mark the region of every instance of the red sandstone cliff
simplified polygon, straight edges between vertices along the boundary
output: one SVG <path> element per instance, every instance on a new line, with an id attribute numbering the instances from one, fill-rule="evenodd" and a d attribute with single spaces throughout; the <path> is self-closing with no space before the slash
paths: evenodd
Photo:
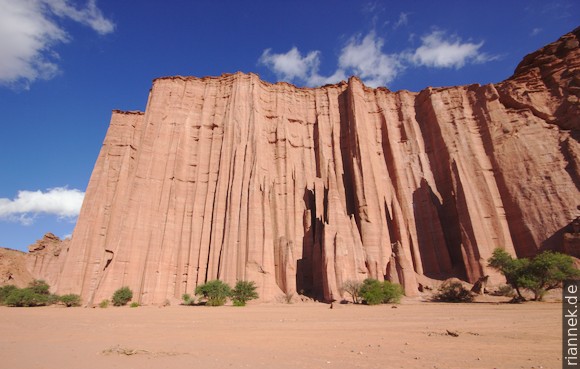
<path id="1" fill-rule="evenodd" d="M 485 274 L 498 276 L 485 265 L 493 249 L 499 246 L 518 256 L 532 255 L 542 248 L 558 248 L 563 230 L 576 216 L 576 206 L 579 202 L 579 135 L 580 59 L 577 30 L 524 59 L 510 79 L 495 85 L 430 88 L 418 93 L 367 88 L 356 77 L 340 84 L 311 89 L 263 82 L 256 75 L 240 73 L 213 78 L 161 78 L 154 81 L 145 113 L 115 111 L 89 184 L 81 212 L 57 286 L 58 293 L 80 293 L 88 304 L 110 297 L 115 289 L 127 284 L 141 303 L 157 303 L 192 292 L 197 284 L 217 278 L 233 284 L 238 279 L 255 280 L 262 298 L 297 292 L 327 300 L 341 298 L 341 284 L 348 279 L 385 278 L 404 284 L 407 295 L 416 294 L 418 277 L 444 278 L 455 276 L 472 281 Z"/>

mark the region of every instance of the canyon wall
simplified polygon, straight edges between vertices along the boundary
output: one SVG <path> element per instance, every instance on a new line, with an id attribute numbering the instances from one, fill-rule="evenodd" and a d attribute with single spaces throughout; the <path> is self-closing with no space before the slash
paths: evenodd
<path id="1" fill-rule="evenodd" d="M 427 278 L 443 279 L 453 276 L 474 282 L 484 274 L 499 282 L 498 274 L 486 266 L 493 249 L 500 247 L 517 256 L 530 256 L 545 248 L 560 249 L 564 229 L 575 218 L 580 197 L 579 93 L 580 89 L 580 60 L 577 30 L 524 59 L 511 78 L 498 84 L 429 88 L 418 93 L 368 88 L 358 79 L 318 88 L 299 88 L 286 83 L 269 84 L 256 75 L 239 73 L 205 78 L 183 77 L 162 78 L 154 80 L 145 113 L 115 111 L 86 192 L 86 197 L 56 285 L 58 293 L 80 293 L 88 305 L 108 298 L 121 286 L 130 286 L 140 304 L 159 303 L 192 292 L 196 285 L 217 278 L 232 284 L 241 279 L 255 281 L 264 300 L 300 293 L 321 300 L 342 299 L 341 283 L 370 277 L 402 283 L 408 296 L 416 294 L 418 283 Z"/>

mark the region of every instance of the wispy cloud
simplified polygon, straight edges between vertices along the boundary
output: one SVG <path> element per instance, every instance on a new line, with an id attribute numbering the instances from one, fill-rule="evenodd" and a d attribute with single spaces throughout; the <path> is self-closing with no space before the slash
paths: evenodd
<path id="1" fill-rule="evenodd" d="M 408 24 L 408 17 L 410 13 L 401 12 L 398 19 L 393 25 L 393 29 L 396 29 L 400 27 Z"/>
<path id="2" fill-rule="evenodd" d="M 336 71 L 330 76 L 319 75 L 321 52 L 317 50 L 311 51 L 304 55 L 295 47 L 284 53 L 276 54 L 270 49 L 265 49 L 258 62 L 269 68 L 279 79 L 290 82 L 301 83 L 311 86 L 337 82 L 344 79 L 349 75 L 357 75 L 369 86 L 374 87 L 387 85 L 395 79 L 404 71 L 409 68 L 419 67 L 440 68 L 452 68 L 459 69 L 468 64 L 475 64 L 488 62 L 498 58 L 481 51 L 483 41 L 476 43 L 468 41 L 464 42 L 460 37 L 448 34 L 441 30 L 435 30 L 421 37 L 421 44 L 415 48 L 410 48 L 394 53 L 388 53 L 384 51 L 385 40 L 372 31 L 364 36 L 360 35 L 351 37 L 341 50 L 338 58 Z"/>
<path id="3" fill-rule="evenodd" d="M 41 214 L 55 215 L 62 219 L 72 219 L 78 216 L 84 197 L 84 192 L 77 189 L 69 189 L 66 187 L 59 187 L 46 190 L 45 192 L 39 191 L 26 191 L 28 190 L 19 191 L 17 195 L 14 199 L 0 198 L 0 220 L 12 221 L 16 221 L 24 225 L 29 225 L 33 223 L 35 217 Z"/>
<path id="4" fill-rule="evenodd" d="M 69 42 L 72 37 L 58 22 L 68 19 L 85 25 L 102 35 L 113 32 L 114 24 L 103 16 L 96 4 L 96 0 L 89 0 L 84 7 L 78 8 L 69 0 L 0 0 L 0 85 L 14 86 L 27 89 L 33 81 L 51 79 L 59 73 L 59 56 L 54 50 L 56 45 Z"/>
<path id="5" fill-rule="evenodd" d="M 531 36 L 535 36 L 541 33 L 542 32 L 542 28 L 534 28 L 530 33 Z"/>

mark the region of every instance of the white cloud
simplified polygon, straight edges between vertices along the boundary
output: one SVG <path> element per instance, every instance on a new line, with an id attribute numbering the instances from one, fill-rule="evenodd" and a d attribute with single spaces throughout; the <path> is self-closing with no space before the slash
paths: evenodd
<path id="1" fill-rule="evenodd" d="M 320 63 L 320 51 L 312 51 L 303 57 L 298 48 L 294 47 L 288 51 L 289 52 L 277 54 L 271 52 L 271 49 L 265 49 L 258 62 L 264 65 L 274 72 L 279 79 L 288 82 L 300 82 L 310 86 L 321 85 L 338 82 L 346 78 L 344 71 L 338 70 L 332 75 L 327 77 L 319 75 L 318 71 Z"/>
<path id="2" fill-rule="evenodd" d="M 77 189 L 69 189 L 65 187 L 49 188 L 46 192 L 39 191 L 19 191 L 15 199 L 0 198 L 0 220 L 17 221 L 25 225 L 31 224 L 36 216 L 40 214 L 46 214 L 55 215 L 61 218 L 66 218 L 70 219 L 78 216 L 84 197 L 84 192 Z"/>
<path id="3" fill-rule="evenodd" d="M 381 85 L 385 85 L 391 81 L 402 68 L 397 55 L 389 55 L 382 53 L 383 40 L 371 32 L 363 38 L 357 37 L 351 38 L 341 51 L 339 58 L 337 70 L 331 76 L 323 76 L 319 74 L 320 56 L 320 51 L 311 51 L 303 56 L 295 46 L 286 53 L 277 54 L 272 53 L 271 49 L 266 49 L 258 61 L 274 72 L 279 79 L 290 82 L 301 82 L 309 86 L 322 85 L 330 83 L 336 83 L 347 78 L 348 74 L 358 75 L 367 85 L 375 87 Z"/>
<path id="4" fill-rule="evenodd" d="M 339 67 L 340 69 L 359 76 L 368 85 L 372 87 L 383 86 L 391 82 L 404 67 L 400 62 L 398 54 L 386 54 L 381 51 L 385 40 L 376 36 L 374 32 L 370 32 L 361 40 L 358 38 L 351 38 L 347 45 L 342 50 L 339 59 Z"/>
<path id="5" fill-rule="evenodd" d="M 114 31 L 114 24 L 103 16 L 101 12 L 97 7 L 95 0 L 89 0 L 84 8 L 77 8 L 68 0 L 0 0 L 0 85 L 21 86 L 28 89 L 29 84 L 37 80 L 45 80 L 53 78 L 59 71 L 58 63 L 59 57 L 54 50 L 55 45 L 69 42 L 72 37 L 59 25 L 58 20 L 69 19 L 88 26 L 101 35 Z"/>
<path id="6" fill-rule="evenodd" d="M 541 33 L 543 29 L 541 28 L 535 28 L 531 31 L 530 35 L 533 36 L 535 36 Z"/>
<path id="7" fill-rule="evenodd" d="M 454 68 L 459 69 L 469 62 L 478 63 L 482 63 L 491 60 L 495 58 L 479 51 L 483 44 L 483 42 L 478 43 L 462 42 L 460 38 L 452 36 L 446 39 L 445 31 L 436 30 L 422 37 L 422 45 L 418 48 L 408 57 L 416 65 L 439 68 Z"/>
<path id="8" fill-rule="evenodd" d="M 319 51 L 311 51 L 304 57 L 295 46 L 286 53 L 278 54 L 272 54 L 270 49 L 265 50 L 260 58 L 259 62 L 270 68 L 281 79 L 289 82 L 296 79 L 303 80 L 308 80 L 309 77 L 317 73 L 320 62 L 319 57 Z"/>
<path id="9" fill-rule="evenodd" d="M 265 49 L 259 60 L 260 64 L 264 65 L 274 72 L 278 78 L 285 81 L 303 83 L 309 86 L 313 86 L 339 82 L 345 79 L 350 75 L 356 75 L 362 79 L 365 84 L 372 87 L 385 86 L 391 82 L 407 68 L 423 66 L 434 68 L 461 68 L 470 63 L 474 64 L 487 62 L 499 58 L 480 51 L 484 43 L 463 42 L 458 36 L 447 36 L 444 31 L 436 30 L 421 38 L 421 45 L 415 49 L 408 49 L 395 53 L 387 53 L 383 51 L 384 39 L 378 36 L 373 30 L 364 36 L 357 36 L 350 38 L 341 50 L 337 63 L 337 68 L 333 74 L 329 76 L 320 75 L 319 70 L 321 55 L 320 51 L 311 51 L 304 55 L 295 47 L 284 53 L 278 54 L 272 53 L 271 49 Z M 401 13 L 398 22 L 406 22 L 406 13 Z M 414 37 L 409 37 L 409 43 L 413 42 Z"/>

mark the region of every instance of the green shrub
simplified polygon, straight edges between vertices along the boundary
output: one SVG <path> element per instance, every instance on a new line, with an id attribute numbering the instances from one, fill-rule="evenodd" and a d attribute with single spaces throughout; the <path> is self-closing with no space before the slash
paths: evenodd
<path id="1" fill-rule="evenodd" d="M 185 305 L 190 306 L 195 305 L 195 298 L 193 297 L 189 294 L 186 293 L 182 295 L 182 304 Z"/>
<path id="2" fill-rule="evenodd" d="M 398 284 L 387 281 L 381 282 L 375 279 L 368 278 L 364 280 L 360 289 L 360 295 L 367 305 L 375 305 L 383 303 L 398 303 L 404 294 L 402 286 Z"/>
<path id="3" fill-rule="evenodd" d="M 515 259 L 504 250 L 500 249 L 495 249 L 492 256 L 488 261 L 490 266 L 501 272 L 505 276 L 507 283 L 515 289 L 518 295 L 516 300 L 525 302 L 525 298 L 522 296 L 521 289 L 527 289 L 534 293 L 534 300 L 541 301 L 545 293 L 549 290 L 561 287 L 563 281 L 569 279 L 580 278 L 580 272 L 574 266 L 573 260 L 570 256 L 560 253 L 549 251 L 542 252 L 531 259 L 524 258 L 520 259 Z"/>
<path id="4" fill-rule="evenodd" d="M 207 300 L 207 305 L 212 306 L 219 306 L 224 305 L 231 293 L 231 289 L 230 286 L 219 280 L 213 280 L 201 285 L 197 286 L 195 293 L 196 295 L 200 295 Z"/>
<path id="5" fill-rule="evenodd" d="M 59 296 L 55 294 L 51 294 L 47 295 L 47 301 L 46 305 L 50 305 L 57 304 L 60 300 L 60 296 Z"/>
<path id="6" fill-rule="evenodd" d="M 35 280 L 31 282 L 30 281 L 28 288 L 32 290 L 35 293 L 41 295 L 50 295 L 50 290 L 49 292 L 50 286 L 43 280 Z"/>
<path id="7" fill-rule="evenodd" d="M 14 286 L 5 286 L 0 289 L 0 303 L 10 306 L 19 307 L 23 307 L 44 306 L 53 304 L 59 302 L 59 297 L 49 292 L 50 287 L 44 280 L 35 280 L 31 282 L 27 288 L 19 289 Z"/>
<path id="8" fill-rule="evenodd" d="M 469 290 L 465 288 L 461 282 L 455 281 L 450 281 L 452 282 L 445 283 L 441 285 L 437 292 L 432 298 L 433 301 L 440 302 L 465 303 L 472 302 L 474 298 L 473 293 Z"/>
<path id="9" fill-rule="evenodd" d="M 103 300 L 99 303 L 99 307 L 102 308 L 108 308 L 110 301 L 106 299 L 104 300 Z"/>
<path id="10" fill-rule="evenodd" d="M 365 303 L 369 305 L 374 305 L 381 304 L 384 299 L 384 294 L 382 284 L 379 280 L 369 278 L 364 280 L 362 285 L 360 291 L 361 296 Z"/>
<path id="11" fill-rule="evenodd" d="M 383 296 L 383 303 L 399 303 L 401 298 L 404 294 L 404 290 L 400 284 L 393 283 L 389 281 L 384 281 L 382 284 L 384 298 Z"/>
<path id="12" fill-rule="evenodd" d="M 11 292 L 17 289 L 17 287 L 13 285 L 8 285 L 0 287 L 0 305 L 4 305 L 6 299 Z"/>
<path id="13" fill-rule="evenodd" d="M 9 294 L 5 300 L 5 304 L 8 306 L 19 307 L 25 307 L 44 306 L 48 304 L 49 300 L 49 295 L 35 293 L 32 289 L 28 288 L 24 288 L 22 289 L 15 289 Z"/>
<path id="14" fill-rule="evenodd" d="M 140 306 L 141 305 L 137 302 L 132 302 L 130 305 L 131 308 L 135 308 Z"/>
<path id="15" fill-rule="evenodd" d="M 245 306 L 248 301 L 259 298 L 259 296 L 256 291 L 256 287 L 254 281 L 245 281 L 241 280 L 236 283 L 235 288 L 231 291 L 231 295 L 233 302 L 235 306 Z"/>
<path id="16" fill-rule="evenodd" d="M 62 302 L 67 307 L 77 307 L 81 305 L 81 299 L 79 295 L 73 294 L 69 294 L 61 296 L 60 297 L 60 302 Z"/>
<path id="17" fill-rule="evenodd" d="M 111 299 L 113 303 L 114 306 L 123 306 L 127 304 L 132 298 L 133 294 L 132 290 L 128 287 L 122 287 L 115 291 L 115 292 Z"/>

